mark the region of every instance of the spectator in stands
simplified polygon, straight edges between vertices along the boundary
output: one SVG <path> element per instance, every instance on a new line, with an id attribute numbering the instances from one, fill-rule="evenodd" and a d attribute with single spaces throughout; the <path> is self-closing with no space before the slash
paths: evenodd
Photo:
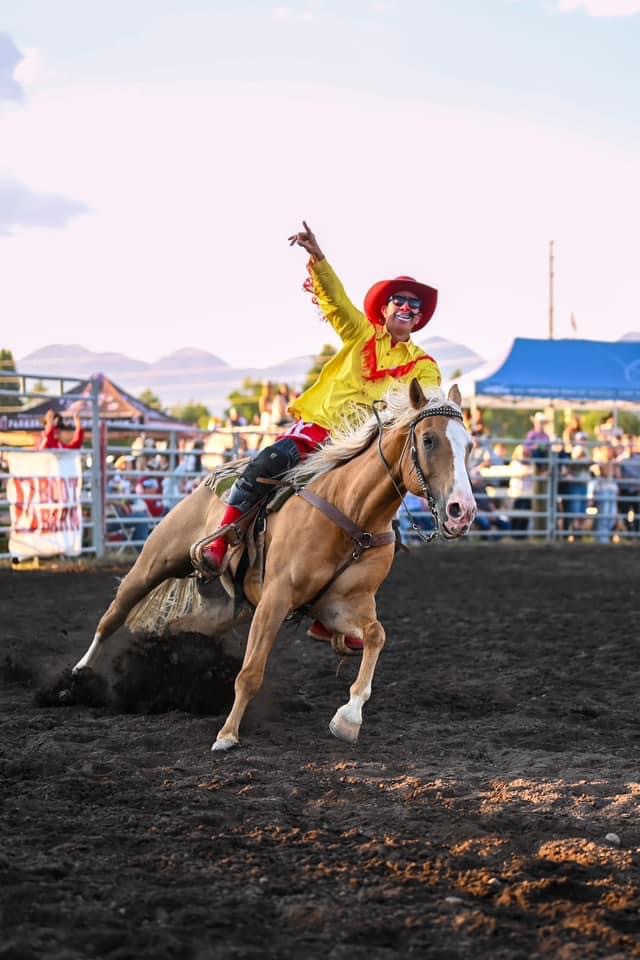
<path id="1" fill-rule="evenodd" d="M 469 471 L 471 471 L 482 465 L 487 464 L 487 452 L 485 444 L 481 436 L 475 435 L 472 438 L 472 446 L 469 454 L 467 466 Z"/>
<path id="2" fill-rule="evenodd" d="M 595 521 L 596 539 L 601 543 L 609 543 L 617 522 L 617 512 L 618 486 L 616 478 L 618 471 L 618 464 L 612 459 L 603 459 L 599 462 L 594 464 L 592 468 L 593 479 L 590 480 L 587 486 L 587 497 L 588 505 L 593 509 L 597 510 Z"/>
<path id="3" fill-rule="evenodd" d="M 38 450 L 53 449 L 78 449 L 82 447 L 84 440 L 84 432 L 78 414 L 74 415 L 74 423 L 75 429 L 71 440 L 67 443 L 62 441 L 61 432 L 65 427 L 61 415 L 49 409 L 44 416 L 43 427 L 37 446 Z"/>
<path id="4" fill-rule="evenodd" d="M 532 416 L 533 429 L 528 432 L 525 441 L 525 446 L 528 452 L 533 455 L 537 452 L 547 455 L 551 439 L 545 428 L 550 422 L 548 417 L 542 411 L 538 411 Z"/>
<path id="5" fill-rule="evenodd" d="M 258 400 L 258 405 L 260 429 L 268 432 L 272 424 L 272 411 L 274 396 L 274 388 L 272 382 L 267 380 L 263 382 L 261 393 Z"/>
<path id="6" fill-rule="evenodd" d="M 107 516 L 107 532 L 110 540 L 129 539 L 136 542 L 139 550 L 150 533 L 150 514 L 145 500 L 141 497 L 133 497 L 134 489 L 131 474 L 135 467 L 136 462 L 135 458 L 122 455 L 115 462 L 114 466 L 116 472 L 109 476 L 107 482 L 107 492 L 109 496 L 108 508 L 110 507 L 115 517 L 110 517 L 108 509 Z M 115 518 L 121 521 L 120 525 L 111 521 Z M 126 528 L 126 534 L 122 533 L 122 528 Z M 114 499 L 120 495 L 121 500 Z"/>
<path id="7" fill-rule="evenodd" d="M 506 465 L 510 460 L 507 445 L 501 442 L 497 442 L 493 444 L 490 452 L 490 456 L 488 460 L 485 457 L 485 464 L 496 465 L 501 466 Z"/>
<path id="8" fill-rule="evenodd" d="M 226 423 L 227 428 L 235 428 L 248 425 L 245 417 L 240 414 L 235 406 L 230 406 Z"/>
<path id="9" fill-rule="evenodd" d="M 285 384 L 281 384 L 273 398 L 271 414 L 271 425 L 274 427 L 283 427 L 293 422 L 293 418 L 288 414 L 289 400 L 289 387 Z"/>
<path id="10" fill-rule="evenodd" d="M 148 456 L 139 456 L 136 461 L 136 469 L 141 475 L 137 477 L 134 488 L 134 490 L 144 501 L 151 516 L 155 518 L 159 518 L 163 516 L 165 512 L 165 508 L 162 497 L 163 493 L 162 484 L 162 478 L 154 474 L 146 474 L 150 469 Z"/>
<path id="11" fill-rule="evenodd" d="M 201 478 L 203 442 L 199 440 L 195 440 L 189 449 L 182 454 L 178 463 L 173 472 L 169 472 L 166 477 L 162 478 L 163 488 L 163 497 L 167 511 L 192 491 L 199 483 Z"/>
<path id="12" fill-rule="evenodd" d="M 630 437 L 623 445 L 623 451 L 618 457 L 620 483 L 619 487 L 620 501 L 620 507 L 626 529 L 629 533 L 637 533 L 640 529 L 640 437 Z"/>
<path id="13" fill-rule="evenodd" d="M 514 448 L 510 464 L 509 495 L 513 502 L 512 509 L 521 514 L 532 509 L 532 499 L 534 491 L 534 469 L 530 453 L 525 444 L 519 444 Z M 511 521 L 513 533 L 524 534 L 528 531 L 530 518 L 522 515 L 514 515 Z"/>
<path id="14" fill-rule="evenodd" d="M 614 413 L 610 413 L 602 417 L 595 431 L 595 435 L 598 442 L 605 444 L 611 443 L 616 439 L 621 439 L 623 435 L 623 431 L 617 426 Z"/>
<path id="15" fill-rule="evenodd" d="M 496 504 L 487 494 L 487 482 L 478 469 L 470 472 L 471 484 L 477 507 L 477 513 L 473 524 L 474 528 L 482 531 L 482 539 L 500 539 L 503 534 L 511 530 L 511 522 L 508 516 L 500 512 Z"/>
<path id="16" fill-rule="evenodd" d="M 562 433 L 562 439 L 566 449 L 569 451 L 574 444 L 586 438 L 582 436 L 583 430 L 581 419 L 578 415 L 571 416 Z"/>
<path id="17" fill-rule="evenodd" d="M 569 539 L 574 540 L 573 533 L 583 532 L 587 527 L 587 485 L 591 477 L 590 467 L 591 459 L 590 452 L 586 446 L 579 444 L 573 447 L 571 451 L 571 459 L 566 467 L 565 498 L 567 508 L 566 529 L 572 533 Z"/>

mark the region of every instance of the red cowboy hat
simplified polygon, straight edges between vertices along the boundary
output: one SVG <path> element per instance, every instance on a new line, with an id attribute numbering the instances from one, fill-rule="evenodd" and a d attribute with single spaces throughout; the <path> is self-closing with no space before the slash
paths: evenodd
<path id="1" fill-rule="evenodd" d="M 421 283 L 409 276 L 400 276 L 393 279 L 380 281 L 373 285 L 366 294 L 364 301 L 364 310 L 368 318 L 372 323 L 380 325 L 384 323 L 381 313 L 382 309 L 393 294 L 406 289 L 422 300 L 422 315 L 418 324 L 413 328 L 413 333 L 425 326 L 431 318 L 436 308 L 438 293 L 436 289 Z"/>

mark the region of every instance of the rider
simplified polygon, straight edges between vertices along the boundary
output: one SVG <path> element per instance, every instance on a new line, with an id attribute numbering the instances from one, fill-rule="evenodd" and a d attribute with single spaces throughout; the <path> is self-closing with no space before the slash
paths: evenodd
<path id="1" fill-rule="evenodd" d="M 435 289 L 406 276 L 375 282 L 364 298 L 364 314 L 352 304 L 308 225 L 303 221 L 304 229 L 289 238 L 290 245 L 302 246 L 310 255 L 308 266 L 315 297 L 324 316 L 331 324 L 343 342 L 342 349 L 326 363 L 314 384 L 288 408 L 297 422 L 253 459 L 231 489 L 220 526 L 234 523 L 273 488 L 259 483 L 258 478 L 280 476 L 319 448 L 335 429 L 343 425 L 350 412 L 371 410 L 374 401 L 382 398 L 395 382 L 409 383 L 415 376 L 427 390 L 440 386 L 441 376 L 436 362 L 410 340 L 411 334 L 425 326 L 434 312 L 438 296 Z M 227 549 L 226 538 L 220 537 L 203 548 L 200 555 L 203 565 L 213 576 L 219 572 Z"/>

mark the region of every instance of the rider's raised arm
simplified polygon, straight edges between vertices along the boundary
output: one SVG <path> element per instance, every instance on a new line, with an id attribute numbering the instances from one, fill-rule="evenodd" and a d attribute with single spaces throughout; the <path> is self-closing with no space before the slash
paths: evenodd
<path id="1" fill-rule="evenodd" d="M 347 295 L 341 282 L 333 269 L 326 259 L 318 260 L 310 259 L 308 266 L 313 285 L 313 292 L 322 313 L 338 334 L 343 341 L 352 340 L 362 336 L 371 336 L 371 325 L 363 313 L 356 308 Z"/>
<path id="2" fill-rule="evenodd" d="M 341 282 L 327 261 L 314 234 L 307 223 L 303 221 L 303 230 L 289 237 L 289 244 L 302 246 L 310 255 L 308 266 L 313 285 L 313 293 L 325 318 L 329 321 L 343 341 L 355 339 L 363 335 L 370 335 L 370 325 L 364 314 L 355 307 L 348 297 Z"/>

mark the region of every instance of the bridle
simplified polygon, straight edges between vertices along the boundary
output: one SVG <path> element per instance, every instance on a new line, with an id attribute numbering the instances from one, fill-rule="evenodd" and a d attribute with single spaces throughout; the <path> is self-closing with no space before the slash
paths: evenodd
<path id="1" fill-rule="evenodd" d="M 435 407 L 428 407 L 421 411 L 410 423 L 405 442 L 398 463 L 400 470 L 406 453 L 409 448 L 412 464 L 412 468 L 416 473 L 434 521 L 434 530 L 426 536 L 419 527 L 414 516 L 405 501 L 406 489 L 397 483 L 390 466 L 383 452 L 382 445 L 384 426 L 379 413 L 378 407 L 384 407 L 384 401 L 374 401 L 373 410 L 378 426 L 378 452 L 390 479 L 397 493 L 401 500 L 401 504 L 411 523 L 412 530 L 423 543 L 429 543 L 440 536 L 440 520 L 435 499 L 432 494 L 427 480 L 420 464 L 417 449 L 416 427 L 421 422 L 429 417 L 442 416 L 464 422 L 462 414 L 456 407 L 446 403 L 441 404 Z"/>

